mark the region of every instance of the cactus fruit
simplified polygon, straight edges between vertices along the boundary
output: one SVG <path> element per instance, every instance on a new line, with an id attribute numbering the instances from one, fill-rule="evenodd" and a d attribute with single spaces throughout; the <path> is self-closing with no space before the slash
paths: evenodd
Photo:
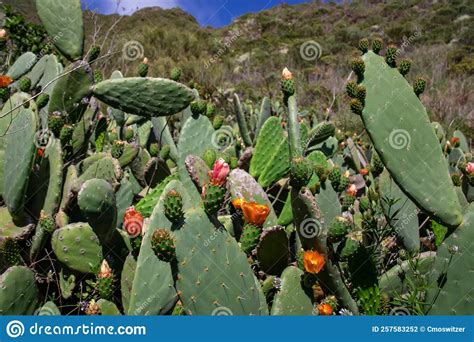
<path id="1" fill-rule="evenodd" d="M 213 120 L 213 127 L 215 130 L 219 130 L 222 127 L 223 123 L 223 117 L 218 115 L 219 116 L 215 116 Z"/>
<path id="2" fill-rule="evenodd" d="M 102 314 L 99 304 L 93 299 L 87 304 L 87 306 L 85 312 L 87 316 L 97 316 Z"/>
<path id="3" fill-rule="evenodd" d="M 29 92 L 31 89 L 31 85 L 32 85 L 30 77 L 24 76 L 19 80 L 19 87 L 22 92 Z"/>
<path id="4" fill-rule="evenodd" d="M 149 147 L 149 152 L 151 157 L 155 157 L 159 156 L 160 151 L 158 143 L 151 143 Z M 167 158 L 162 158 L 165 159 Z"/>
<path id="5" fill-rule="evenodd" d="M 363 111 L 364 107 L 363 103 L 358 99 L 352 99 L 350 103 L 350 108 L 353 113 L 357 115 L 361 115 Z"/>
<path id="6" fill-rule="evenodd" d="M 61 129 L 59 136 L 60 141 L 62 146 L 68 146 L 71 144 L 73 136 L 74 130 L 74 128 L 70 125 L 64 125 Z"/>
<path id="7" fill-rule="evenodd" d="M 147 58 L 143 58 L 145 59 L 139 64 L 138 69 L 138 73 L 140 77 L 146 77 L 148 73 L 149 69 L 149 65 L 148 60 Z"/>
<path id="8" fill-rule="evenodd" d="M 291 72 L 286 68 L 285 68 L 282 73 L 281 85 L 281 89 L 285 99 L 287 99 L 295 94 L 295 81 Z"/>
<path id="9" fill-rule="evenodd" d="M 207 102 L 203 100 L 196 100 L 192 102 L 191 101 L 190 107 L 191 111 L 195 116 L 204 115 L 206 114 L 207 108 Z"/>
<path id="10" fill-rule="evenodd" d="M 209 118 L 215 117 L 214 116 L 215 112 L 215 105 L 211 102 L 207 102 L 206 108 L 206 112 L 205 115 Z"/>
<path id="11" fill-rule="evenodd" d="M 461 174 L 459 173 L 453 173 L 451 176 L 452 181 L 454 186 L 459 187 L 462 185 Z"/>
<path id="12" fill-rule="evenodd" d="M 346 85 L 346 92 L 348 96 L 352 98 L 356 98 L 357 96 L 357 86 L 358 86 L 356 82 L 354 81 L 349 81 Z"/>
<path id="13" fill-rule="evenodd" d="M 414 93 L 419 97 L 424 91 L 426 87 L 426 79 L 422 78 L 423 77 L 418 77 L 414 82 L 413 87 Z"/>
<path id="14" fill-rule="evenodd" d="M 209 214 L 212 215 L 216 214 L 221 208 L 224 201 L 225 193 L 226 195 L 226 190 L 223 186 L 215 185 L 209 184 L 211 185 L 207 185 L 203 191 L 203 202 L 205 211 Z"/>
<path id="15" fill-rule="evenodd" d="M 43 93 L 39 95 L 36 100 L 36 104 L 39 110 L 45 107 L 48 103 L 50 98 L 48 94 L 44 93 Z"/>
<path id="16" fill-rule="evenodd" d="M 173 69 L 171 71 L 170 78 L 174 81 L 179 82 L 182 75 L 182 71 L 181 68 L 177 67 L 173 67 Z"/>
<path id="17" fill-rule="evenodd" d="M 54 112 L 48 116 L 48 127 L 51 132 L 57 137 L 61 136 L 60 135 L 61 130 L 65 123 L 64 119 L 61 114 L 60 112 Z"/>
<path id="18" fill-rule="evenodd" d="M 371 164 L 371 172 L 376 176 L 382 173 L 384 169 L 384 167 L 383 163 L 380 158 L 378 154 L 374 151 L 372 155 Z"/>
<path id="19" fill-rule="evenodd" d="M 329 227 L 328 232 L 328 237 L 329 241 L 334 243 L 339 242 L 345 237 L 347 233 L 349 233 L 351 229 L 351 225 L 349 220 L 347 218 L 340 216 L 339 216 L 334 219 Z"/>
<path id="20" fill-rule="evenodd" d="M 161 158 L 165 160 L 169 158 L 170 157 L 170 153 L 171 151 L 170 146 L 165 144 L 165 145 L 162 146 L 159 154 Z"/>
<path id="21" fill-rule="evenodd" d="M 336 166 L 332 168 L 328 175 L 329 182 L 330 181 L 332 186 L 334 189 L 338 189 L 340 185 L 342 176 L 339 167 Z"/>
<path id="22" fill-rule="evenodd" d="M 88 56 L 88 62 L 91 63 L 95 61 L 99 56 L 101 52 L 101 50 L 100 46 L 95 45 L 90 48 Z"/>
<path id="23" fill-rule="evenodd" d="M 298 189 L 307 185 L 312 176 L 313 172 L 311 165 L 311 162 L 303 157 L 297 157 L 292 160 L 290 171 L 290 185 Z"/>
<path id="24" fill-rule="evenodd" d="M 243 229 L 243 231 L 239 241 L 242 251 L 243 251 L 247 254 L 251 254 L 251 253 L 255 248 L 260 240 L 261 228 L 258 227 L 252 224 L 246 224 Z"/>
<path id="25" fill-rule="evenodd" d="M 18 245 L 17 241 L 11 238 L 7 238 L 0 242 L 0 253 L 8 265 L 13 266 L 20 265 L 22 262 L 21 253 L 20 255 L 21 250 L 19 245 Z"/>
<path id="26" fill-rule="evenodd" d="M 183 215 L 183 201 L 181 195 L 174 189 L 166 193 L 164 200 L 164 211 L 165 215 L 168 219 L 170 221 L 174 223 L 178 222 L 182 219 Z"/>
<path id="27" fill-rule="evenodd" d="M 164 229 L 156 229 L 153 233 L 151 237 L 151 247 L 155 253 L 158 258 L 162 261 L 166 262 L 170 262 L 176 258 L 175 249 L 175 242 L 169 231 Z"/>
<path id="28" fill-rule="evenodd" d="M 379 53 L 383 47 L 383 41 L 381 39 L 377 38 L 372 41 L 372 50 L 375 54 L 379 54 Z"/>
<path id="29" fill-rule="evenodd" d="M 401 75 L 406 76 L 410 70 L 411 66 L 411 61 L 408 59 L 402 59 L 399 64 L 398 67 L 398 69 L 401 74 Z"/>
<path id="30" fill-rule="evenodd" d="M 366 38 L 364 38 L 360 40 L 358 46 L 359 50 L 363 53 L 366 53 L 368 51 L 369 45 L 369 40 Z"/>
<path id="31" fill-rule="evenodd" d="M 359 57 L 357 58 L 352 59 L 350 64 L 351 68 L 357 76 L 357 77 L 359 81 L 363 78 L 365 70 L 365 64 L 363 59 Z"/>
<path id="32" fill-rule="evenodd" d="M 100 267 L 100 270 L 97 276 L 97 282 L 96 284 L 99 295 L 102 299 L 108 300 L 112 298 L 115 290 L 114 285 L 115 280 L 114 275 L 112 270 L 108 264 L 108 262 L 104 259 Z"/>
<path id="33" fill-rule="evenodd" d="M 396 67 L 396 61 L 397 51 L 398 51 L 396 46 L 392 45 L 389 45 L 386 50 L 385 59 L 387 64 L 391 67 Z"/>
<path id="34" fill-rule="evenodd" d="M 116 159 L 118 159 L 123 155 L 125 144 L 124 142 L 120 140 L 115 140 L 117 141 L 114 141 L 112 146 L 111 153 L 112 157 L 113 157 Z"/>

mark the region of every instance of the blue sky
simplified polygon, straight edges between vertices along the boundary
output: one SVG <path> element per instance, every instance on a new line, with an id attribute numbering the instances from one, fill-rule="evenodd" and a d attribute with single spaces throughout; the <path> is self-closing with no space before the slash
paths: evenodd
<path id="1" fill-rule="evenodd" d="M 249 12 L 258 12 L 283 3 L 294 4 L 308 2 L 310 0 L 120 0 L 120 6 L 117 6 L 118 0 L 81 0 L 83 7 L 105 14 L 115 13 L 130 14 L 139 8 L 155 6 L 159 6 L 165 8 L 179 7 L 196 17 L 199 23 L 204 26 L 220 27 L 228 24 L 235 18 Z"/>

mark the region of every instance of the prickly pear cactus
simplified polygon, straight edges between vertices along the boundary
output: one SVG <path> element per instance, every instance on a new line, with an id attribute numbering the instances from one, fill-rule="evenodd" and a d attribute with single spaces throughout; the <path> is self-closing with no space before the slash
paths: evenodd
<path id="1" fill-rule="evenodd" d="M 435 216 L 446 225 L 454 227 L 460 224 L 462 220 L 461 210 L 457 196 L 452 185 L 442 151 L 427 115 L 426 110 L 405 79 L 397 70 L 388 66 L 383 58 L 370 51 L 363 56 L 365 64 L 365 70 L 362 84 L 367 90 L 364 109 L 361 116 L 377 152 L 392 176 L 403 191 L 422 209 Z"/>
<path id="2" fill-rule="evenodd" d="M 0 315 L 33 315 L 38 303 L 39 292 L 36 283 L 34 272 L 27 267 L 19 266 L 13 266 L 6 270 L 0 277 L 0 287 L 2 290 L 0 293 Z"/>

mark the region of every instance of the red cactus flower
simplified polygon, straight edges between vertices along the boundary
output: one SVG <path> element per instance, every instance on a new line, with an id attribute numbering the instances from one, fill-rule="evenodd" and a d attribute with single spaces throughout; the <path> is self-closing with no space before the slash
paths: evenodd
<path id="1" fill-rule="evenodd" d="M 467 174 L 469 174 L 474 173 L 474 164 L 473 162 L 469 162 L 468 164 L 467 162 L 466 169 Z"/>
<path id="2" fill-rule="evenodd" d="M 229 165 L 221 158 L 219 158 L 214 164 L 212 171 L 210 173 L 210 182 L 212 185 L 221 186 L 225 184 L 226 182 L 227 177 L 229 173 L 230 169 Z"/>
<path id="3" fill-rule="evenodd" d="M 39 157 L 43 157 L 44 156 L 45 148 L 38 148 L 37 150 L 37 154 Z"/>
<path id="4" fill-rule="evenodd" d="M 131 237 L 135 237 L 139 236 L 142 232 L 143 224 L 144 219 L 140 212 L 139 212 L 132 206 L 128 208 L 127 207 L 125 214 L 124 213 L 123 224 L 124 228 L 129 236 Z"/>

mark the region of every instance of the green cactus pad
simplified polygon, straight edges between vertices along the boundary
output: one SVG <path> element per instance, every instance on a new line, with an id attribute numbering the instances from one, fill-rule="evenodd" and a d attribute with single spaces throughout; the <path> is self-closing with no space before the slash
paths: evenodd
<path id="1" fill-rule="evenodd" d="M 0 315 L 32 315 L 37 307 L 39 295 L 38 289 L 36 285 L 35 274 L 29 268 L 21 266 L 14 266 L 7 269 L 0 277 Z"/>
<path id="2" fill-rule="evenodd" d="M 418 217 L 418 209 L 413 203 L 400 189 L 390 177 L 389 173 L 385 170 L 381 175 L 379 181 L 380 194 L 382 199 L 381 204 L 385 215 L 390 224 L 395 228 L 398 236 L 403 246 L 410 252 L 414 253 L 419 251 L 420 243 Z"/>
<path id="3" fill-rule="evenodd" d="M 166 117 L 158 117 L 150 119 L 153 125 L 153 131 L 155 136 L 157 140 L 161 145 L 162 149 L 164 145 L 168 145 L 170 150 L 169 156 L 173 161 L 177 161 L 178 155 L 177 147 L 176 146 L 167 123 Z"/>
<path id="4" fill-rule="evenodd" d="M 263 126 L 268 119 L 270 118 L 272 110 L 271 106 L 271 102 L 269 98 L 268 97 L 264 97 L 261 104 L 260 110 L 258 116 L 258 120 L 257 125 L 255 129 L 255 139 L 257 139 L 260 131 Z"/>
<path id="5" fill-rule="evenodd" d="M 178 178 L 177 174 L 172 174 L 164 180 L 157 186 L 152 190 L 143 198 L 139 201 L 135 207 L 137 211 L 139 211 L 144 217 L 148 217 L 151 215 L 154 208 L 158 202 L 161 195 L 166 186 L 173 180 L 177 180 Z"/>
<path id="6" fill-rule="evenodd" d="M 311 298 L 307 293 L 302 281 L 303 271 L 293 266 L 288 266 L 283 272 L 281 276 L 281 289 L 275 296 L 272 307 L 271 315 L 283 315 L 281 316 L 297 315 L 301 316 L 306 315 L 313 315 L 313 304 Z"/>
<path id="7" fill-rule="evenodd" d="M 456 193 L 452 185 L 447 167 L 437 138 L 430 123 L 425 109 L 405 79 L 396 69 L 388 68 L 382 57 L 378 56 L 372 52 L 368 52 L 363 56 L 366 66 L 363 84 L 367 90 L 367 96 L 362 118 L 365 126 L 378 153 L 391 175 L 404 192 L 421 208 L 436 217 L 446 225 L 453 227 L 459 225 L 462 220 L 461 210 Z"/>
<path id="8" fill-rule="evenodd" d="M 76 60 L 82 57 L 83 52 L 84 38 L 82 12 L 80 0 L 71 0 L 58 2 L 54 0 L 37 0 L 36 3 L 38 14 L 51 40 L 62 54 L 71 60 Z"/>
<path id="9" fill-rule="evenodd" d="M 176 250 L 178 273 L 176 284 L 185 309 L 193 315 L 218 315 L 225 312 L 235 315 L 257 315 L 261 314 L 260 301 L 261 287 L 256 283 L 246 256 L 240 249 L 235 239 L 225 231 L 216 229 L 208 220 L 206 215 L 201 209 L 186 211 L 184 225 L 173 232 L 176 239 Z"/>
<path id="10" fill-rule="evenodd" d="M 188 155 L 201 155 L 208 149 L 215 148 L 215 142 L 213 142 L 214 130 L 211 123 L 207 117 L 203 116 L 200 116 L 196 118 L 192 117 L 188 118 L 181 130 L 180 137 L 178 143 L 178 171 L 180 179 L 189 194 L 197 204 L 201 201 L 200 192 L 196 191 L 195 187 L 190 177 L 186 168 L 185 162 Z"/>
<path id="11" fill-rule="evenodd" d="M 93 87 L 93 95 L 103 102 L 115 108 L 121 109 L 125 112 L 147 117 L 168 116 L 179 112 L 187 107 L 194 98 L 194 94 L 192 90 L 181 84 L 168 79 L 156 78 L 146 78 L 137 77 L 133 78 L 111 79 L 102 82 Z"/>
<path id="12" fill-rule="evenodd" d="M 468 315 L 472 314 L 472 285 L 474 282 L 474 259 L 472 256 L 472 251 L 474 247 L 474 207 L 472 204 L 466 213 L 462 224 L 448 237 L 444 241 L 437 251 L 436 259 L 434 263 L 434 270 L 431 279 L 434 283 L 428 290 L 426 303 L 433 305 L 428 305 L 427 313 L 430 315 Z"/>
<path id="13" fill-rule="evenodd" d="M 227 184 L 232 200 L 240 198 L 244 199 L 248 202 L 254 202 L 267 205 L 270 209 L 270 212 L 264 224 L 264 227 L 269 227 L 277 225 L 277 218 L 275 213 L 266 193 L 253 177 L 243 170 L 240 169 L 236 169 L 231 171 L 228 177 Z"/>
<path id="14" fill-rule="evenodd" d="M 31 170 L 36 151 L 35 141 L 36 137 L 37 119 L 35 114 L 30 109 L 23 109 L 11 124 L 9 133 L 6 137 L 6 141 L 4 165 L 4 174 L 3 185 L 4 189 L 3 198 L 14 221 L 18 223 L 25 222 L 26 216 L 24 209 L 26 193 Z"/>
<path id="15" fill-rule="evenodd" d="M 188 172 L 191 178 L 196 186 L 199 193 L 205 185 L 209 183 L 210 179 L 209 174 L 210 170 L 208 166 L 205 161 L 198 157 L 193 155 L 188 155 L 185 160 L 185 165 Z M 213 149 L 208 151 L 214 151 Z"/>
<path id="16" fill-rule="evenodd" d="M 250 173 L 253 177 L 257 178 L 260 184 L 264 187 L 270 186 L 287 174 L 290 168 L 290 163 L 288 142 L 283 130 L 280 119 L 276 117 L 271 117 L 266 121 L 261 130 L 258 137 L 250 165 Z"/>
<path id="17" fill-rule="evenodd" d="M 35 315 L 40 316 L 60 316 L 61 314 L 60 310 L 59 309 L 53 301 L 48 301 L 41 307 L 35 311 Z"/>
<path id="18" fill-rule="evenodd" d="M 83 273 L 90 273 L 103 261 L 102 250 L 97 236 L 89 225 L 85 223 L 73 223 L 54 231 L 51 241 L 52 248 L 58 260 L 71 269 Z"/>
<path id="19" fill-rule="evenodd" d="M 248 128 L 245 117 L 245 113 L 244 112 L 239 98 L 237 94 L 234 94 L 234 109 L 236 114 L 236 118 L 239 128 L 242 139 L 245 146 L 252 146 L 253 144 L 252 140 L 249 133 Z"/>
<path id="20" fill-rule="evenodd" d="M 52 92 L 48 109 L 49 113 L 57 111 L 68 117 L 68 122 L 73 123 L 77 122 L 82 114 L 82 112 L 85 108 L 83 104 L 81 104 L 82 99 L 88 97 L 91 92 L 90 88 L 93 83 L 93 79 L 92 72 L 89 65 L 81 60 L 68 66 L 64 72 L 68 74 L 57 81 Z"/>
<path id="21" fill-rule="evenodd" d="M 17 80 L 22 76 L 24 75 L 35 65 L 37 58 L 35 54 L 31 52 L 26 52 L 16 59 L 15 63 L 9 68 L 6 74 L 6 75 L 10 76 L 13 80 Z"/>
<path id="22" fill-rule="evenodd" d="M 129 305 L 132 292 L 132 286 L 136 268 L 137 267 L 137 263 L 133 255 L 129 254 L 125 260 L 122 271 L 121 276 L 121 281 L 120 285 L 122 298 L 122 303 L 124 308 L 124 312 L 127 313 L 129 309 Z"/>
<path id="23" fill-rule="evenodd" d="M 78 205 L 90 225 L 101 241 L 108 241 L 111 237 L 116 227 L 117 211 L 115 194 L 111 185 L 106 181 L 102 179 L 90 179 L 84 183 L 78 194 Z"/>
<path id="24" fill-rule="evenodd" d="M 256 249 L 256 254 L 258 263 L 261 270 L 270 275 L 275 275 L 279 276 L 288 265 L 290 259 L 289 240 L 286 232 L 284 228 L 280 226 L 277 226 L 272 228 L 266 229 L 262 232 L 259 242 Z"/>
<path id="25" fill-rule="evenodd" d="M 22 240 L 26 239 L 34 228 L 34 224 L 29 224 L 25 226 L 19 226 L 15 225 L 9 212 L 7 208 L 3 207 L 0 210 L 0 240 L 7 238 L 12 238 L 16 240 Z"/>
<path id="26" fill-rule="evenodd" d="M 105 157 L 98 160 L 85 170 L 83 174 L 79 177 L 76 183 L 76 190 L 78 191 L 84 182 L 88 181 L 87 180 L 96 178 L 103 179 L 107 181 L 111 184 L 113 188 L 117 188 L 121 179 L 123 174 L 118 161 L 116 159 L 109 157 Z"/>

